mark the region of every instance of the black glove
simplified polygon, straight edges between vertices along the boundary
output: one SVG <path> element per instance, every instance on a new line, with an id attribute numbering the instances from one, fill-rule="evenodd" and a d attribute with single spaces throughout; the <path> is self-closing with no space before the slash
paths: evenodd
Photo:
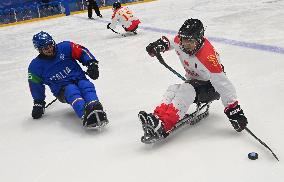
<path id="1" fill-rule="evenodd" d="M 164 52 L 169 49 L 169 42 L 167 38 L 163 36 L 163 37 L 154 42 L 150 43 L 146 48 L 146 50 L 151 57 L 152 55 L 152 57 L 157 55 L 158 53 L 163 52 Z"/>
<path id="2" fill-rule="evenodd" d="M 96 61 L 94 61 L 90 63 L 87 67 L 88 67 L 87 72 L 88 76 L 92 79 L 94 80 L 98 79 L 99 75 L 99 73 L 98 62 Z"/>
<path id="3" fill-rule="evenodd" d="M 241 132 L 247 125 L 248 124 L 247 119 L 244 115 L 243 111 L 238 104 L 238 102 L 235 102 L 235 103 L 225 109 L 225 111 L 224 111 L 232 125 L 237 132 Z"/>
<path id="4" fill-rule="evenodd" d="M 46 105 L 45 101 L 34 100 L 34 104 L 32 112 L 32 115 L 33 119 L 37 119 L 41 118 L 44 113 L 45 107 L 45 103 Z"/>
<path id="5" fill-rule="evenodd" d="M 111 23 L 108 23 L 107 25 L 107 29 L 111 29 L 110 28 Z"/>

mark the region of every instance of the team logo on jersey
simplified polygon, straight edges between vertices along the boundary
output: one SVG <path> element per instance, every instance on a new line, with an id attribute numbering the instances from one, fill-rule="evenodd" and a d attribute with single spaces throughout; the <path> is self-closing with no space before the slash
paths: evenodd
<path id="1" fill-rule="evenodd" d="M 60 54 L 60 59 L 63 61 L 65 59 L 65 55 L 64 54 Z"/>
<path id="2" fill-rule="evenodd" d="M 189 62 L 186 60 L 183 61 L 185 65 L 189 67 Z"/>
<path id="3" fill-rule="evenodd" d="M 208 61 L 212 63 L 212 67 L 213 66 L 215 67 L 219 65 L 218 61 L 215 55 L 210 55 L 207 57 Z"/>
<path id="4" fill-rule="evenodd" d="M 184 67 L 185 70 L 187 74 L 191 76 L 192 77 L 199 77 L 199 74 L 192 70 L 187 69 L 189 68 Z"/>
<path id="5" fill-rule="evenodd" d="M 71 71 L 72 70 L 68 67 L 65 67 L 65 68 L 54 75 L 50 77 L 50 80 L 55 81 L 61 80 L 67 77 Z"/>

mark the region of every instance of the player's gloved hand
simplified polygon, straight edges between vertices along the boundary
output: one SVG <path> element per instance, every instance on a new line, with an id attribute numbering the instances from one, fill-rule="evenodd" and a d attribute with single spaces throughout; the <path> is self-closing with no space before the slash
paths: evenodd
<path id="1" fill-rule="evenodd" d="M 241 132 L 247 125 L 248 124 L 247 119 L 244 115 L 243 111 L 240 107 L 240 106 L 237 101 L 236 102 L 232 104 L 227 107 L 226 107 L 224 111 L 232 125 L 237 132 Z"/>
<path id="2" fill-rule="evenodd" d="M 150 56 L 154 57 L 155 56 L 159 53 L 161 52 L 159 46 L 158 48 L 158 44 L 155 42 L 151 43 L 146 47 L 146 50 Z"/>
<path id="3" fill-rule="evenodd" d="M 108 23 L 107 25 L 107 29 L 111 29 L 110 28 L 111 23 Z"/>
<path id="4" fill-rule="evenodd" d="M 44 113 L 45 109 L 45 103 L 46 105 L 45 101 L 35 100 L 34 101 L 34 107 L 33 105 L 32 115 L 33 119 L 37 119 L 41 118 Z"/>
<path id="5" fill-rule="evenodd" d="M 99 75 L 99 72 L 98 61 L 93 61 L 86 67 L 88 67 L 87 72 L 88 76 L 92 79 L 94 80 L 98 79 Z"/>
<path id="6" fill-rule="evenodd" d="M 154 42 L 150 43 L 146 48 L 146 50 L 150 56 L 154 57 L 155 56 L 159 53 L 162 52 L 164 52 L 169 49 L 169 43 L 167 38 L 163 36 L 163 37 Z"/>

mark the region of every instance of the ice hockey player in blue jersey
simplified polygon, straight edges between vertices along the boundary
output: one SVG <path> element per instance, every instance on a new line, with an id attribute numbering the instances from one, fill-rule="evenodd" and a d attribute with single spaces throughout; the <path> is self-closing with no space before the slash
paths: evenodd
<path id="1" fill-rule="evenodd" d="M 99 128 L 106 125 L 108 122 L 106 114 L 103 109 L 103 107 L 98 98 L 94 84 L 90 81 L 88 79 L 85 74 L 87 74 L 91 79 L 96 80 L 99 76 L 99 71 L 98 62 L 88 49 L 78 44 L 68 41 L 64 41 L 57 44 L 48 33 L 41 31 L 33 36 L 33 46 L 39 51 L 39 55 L 34 59 L 31 62 L 28 69 L 28 78 L 31 94 L 33 98 L 34 104 L 32 112 L 32 116 L 35 120 L 41 118 L 45 110 L 45 85 L 49 86 L 50 89 L 54 96 L 61 102 L 70 104 L 73 108 L 78 117 L 82 119 L 84 127 L 91 128 Z M 87 67 L 87 71 L 85 73 L 80 66 L 79 63 Z"/>

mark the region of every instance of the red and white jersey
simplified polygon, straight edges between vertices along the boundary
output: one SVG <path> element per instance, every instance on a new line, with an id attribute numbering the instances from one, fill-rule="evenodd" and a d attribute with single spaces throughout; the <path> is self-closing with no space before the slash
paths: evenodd
<path id="1" fill-rule="evenodd" d="M 132 11 L 126 7 L 122 7 L 114 11 L 112 17 L 112 21 L 110 25 L 110 28 L 115 29 L 116 26 L 118 22 L 121 23 L 124 28 L 129 29 L 129 31 L 131 31 L 131 27 L 134 26 L 135 26 L 134 29 L 140 22 L 140 20 L 134 16 Z"/>
<path id="2" fill-rule="evenodd" d="M 230 104 L 235 102 L 237 99 L 236 92 L 234 87 L 223 71 L 220 61 L 219 55 L 209 41 L 205 37 L 204 45 L 193 55 L 186 54 L 180 47 L 180 40 L 177 35 L 173 40 L 167 40 L 169 43 L 169 50 L 175 49 L 176 52 L 179 57 L 182 64 L 186 72 L 186 79 L 195 79 L 205 81 L 210 81 L 215 90 L 220 94 L 223 105 L 226 107 Z"/>

